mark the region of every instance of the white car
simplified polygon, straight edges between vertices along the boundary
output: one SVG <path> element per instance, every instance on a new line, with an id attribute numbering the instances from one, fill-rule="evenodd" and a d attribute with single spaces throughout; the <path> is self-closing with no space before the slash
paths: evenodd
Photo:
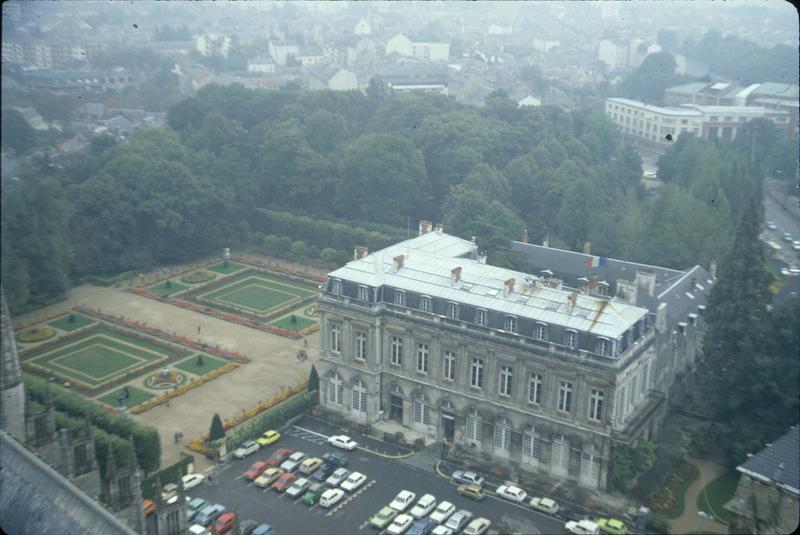
<path id="1" fill-rule="evenodd" d="M 491 524 L 491 523 L 488 519 L 481 517 L 472 520 L 462 532 L 465 535 L 483 535 L 487 531 Z"/>
<path id="2" fill-rule="evenodd" d="M 577 522 L 573 521 L 567 521 L 564 527 L 566 531 L 575 535 L 599 535 L 600 532 L 598 524 L 592 521 L 584 519 Z"/>
<path id="3" fill-rule="evenodd" d="M 422 518 L 428 515 L 433 510 L 436 505 L 436 498 L 430 494 L 424 494 L 418 501 L 410 511 L 410 515 L 416 519 Z"/>
<path id="4" fill-rule="evenodd" d="M 337 468 L 325 481 L 326 484 L 332 487 L 336 487 L 340 485 L 351 473 L 348 469 L 344 468 Z"/>
<path id="5" fill-rule="evenodd" d="M 463 484 L 474 484 L 479 486 L 483 486 L 485 479 L 484 477 L 474 472 L 470 471 L 456 471 L 452 474 L 452 478 L 455 482 Z"/>
<path id="6" fill-rule="evenodd" d="M 400 535 L 404 533 L 411 526 L 414 521 L 413 517 L 407 514 L 400 514 L 392 522 L 387 529 L 387 533 L 391 535 Z"/>
<path id="7" fill-rule="evenodd" d="M 496 494 L 503 498 L 516 503 L 524 503 L 527 498 L 527 493 L 522 489 L 518 487 L 511 485 L 502 485 L 498 487 Z"/>
<path id="8" fill-rule="evenodd" d="M 321 496 L 318 504 L 322 507 L 327 508 L 331 507 L 340 501 L 345 494 L 345 492 L 341 489 L 336 488 L 326 490 Z"/>
<path id="9" fill-rule="evenodd" d="M 295 452 L 287 459 L 280 465 L 280 469 L 286 472 L 294 472 L 306 458 L 307 454 L 300 452 Z"/>
<path id="10" fill-rule="evenodd" d="M 194 524 L 188 528 L 188 533 L 191 535 L 211 535 L 211 532 L 204 526 L 198 524 Z"/>
<path id="11" fill-rule="evenodd" d="M 328 438 L 328 444 L 340 448 L 350 451 L 356 448 L 358 444 L 349 437 L 345 435 L 335 435 Z"/>
<path id="12" fill-rule="evenodd" d="M 234 456 L 238 459 L 243 459 L 259 450 L 259 444 L 254 441 L 247 441 L 234 451 Z"/>
<path id="13" fill-rule="evenodd" d="M 440 502 L 434 511 L 429 518 L 437 524 L 442 524 L 456 511 L 456 507 L 451 503 L 447 501 L 442 501 L 444 502 Z"/>
<path id="14" fill-rule="evenodd" d="M 453 535 L 455 532 L 451 529 L 443 525 L 437 525 L 431 533 L 431 535 Z"/>
<path id="15" fill-rule="evenodd" d="M 389 505 L 389 507 L 398 511 L 402 513 L 413 503 L 417 495 L 413 492 L 406 490 L 401 491 Z"/>
<path id="16" fill-rule="evenodd" d="M 188 474 L 182 477 L 182 485 L 185 492 L 201 484 L 204 480 L 204 474 Z"/>
<path id="17" fill-rule="evenodd" d="M 340 488 L 347 491 L 352 492 L 359 488 L 360 486 L 364 484 L 366 480 L 366 476 L 359 472 L 353 472 L 340 484 Z"/>
<path id="18" fill-rule="evenodd" d="M 557 503 L 551 499 L 535 497 L 530 500 L 529 505 L 533 508 L 546 513 L 551 514 L 557 514 L 559 507 Z"/>

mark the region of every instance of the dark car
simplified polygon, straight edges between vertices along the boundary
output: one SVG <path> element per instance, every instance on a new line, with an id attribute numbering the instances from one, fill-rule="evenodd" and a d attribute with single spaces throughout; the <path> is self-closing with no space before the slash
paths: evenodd
<path id="1" fill-rule="evenodd" d="M 591 519 L 591 513 L 587 510 L 575 507 L 576 508 L 562 508 L 558 510 L 558 515 L 568 521 L 573 521 L 577 522 L 581 520 L 587 519 Z"/>
<path id="2" fill-rule="evenodd" d="M 406 533 L 405 535 L 429 535 L 437 525 L 436 523 L 431 520 L 427 518 L 422 518 L 415 521 L 414 523 Z"/>
<path id="3" fill-rule="evenodd" d="M 286 448 L 280 448 L 273 453 L 272 456 L 265 461 L 269 467 L 278 467 L 291 456 L 294 452 L 294 450 Z"/>
<path id="4" fill-rule="evenodd" d="M 322 458 L 324 462 L 334 463 L 337 467 L 345 467 L 348 463 L 348 459 L 346 455 L 340 452 L 329 452 L 324 454 Z"/>
<path id="5" fill-rule="evenodd" d="M 331 462 L 325 462 L 312 474 L 312 478 L 316 480 L 323 481 L 327 479 L 338 467 L 337 465 Z"/>

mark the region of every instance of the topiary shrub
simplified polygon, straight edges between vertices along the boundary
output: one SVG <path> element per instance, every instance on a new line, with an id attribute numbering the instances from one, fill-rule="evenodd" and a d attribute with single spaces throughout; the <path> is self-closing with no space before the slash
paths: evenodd
<path id="1" fill-rule="evenodd" d="M 18 333 L 16 337 L 18 341 L 25 343 L 31 343 L 46 340 L 56 335 L 55 334 L 55 330 L 46 326 L 41 327 L 34 327 Z"/>
<path id="2" fill-rule="evenodd" d="M 200 270 L 192 272 L 186 274 L 181 277 L 181 281 L 190 284 L 197 284 L 209 281 L 215 278 L 215 274 L 209 271 L 205 270 Z"/>
<path id="3" fill-rule="evenodd" d="M 209 432 L 209 442 L 213 442 L 222 438 L 225 436 L 225 430 L 221 419 L 219 415 L 215 413 L 212 419 Z"/>
<path id="4" fill-rule="evenodd" d="M 198 354 L 196 361 L 196 366 L 199 367 L 203 367 L 204 365 L 204 360 L 202 355 Z"/>

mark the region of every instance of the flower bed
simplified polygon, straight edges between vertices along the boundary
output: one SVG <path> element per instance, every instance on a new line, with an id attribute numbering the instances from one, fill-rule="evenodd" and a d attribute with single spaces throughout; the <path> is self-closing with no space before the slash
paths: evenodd
<path id="1" fill-rule="evenodd" d="M 683 462 L 677 468 L 667 482 L 656 495 L 651 502 L 650 507 L 653 512 L 668 518 L 675 518 L 683 514 L 684 504 L 684 495 L 686 490 L 699 475 L 698 469 L 693 465 L 687 462 Z"/>
<path id="2" fill-rule="evenodd" d="M 224 366 L 210 372 L 191 382 L 183 384 L 170 391 L 161 394 L 135 407 L 129 411 L 136 415 L 144 412 L 164 403 L 173 398 L 181 395 L 192 389 L 202 385 L 220 376 L 230 372 L 238 368 L 238 364 L 229 363 Z"/>
<path id="3" fill-rule="evenodd" d="M 197 270 L 199 271 L 194 271 L 181 276 L 180 280 L 185 283 L 192 284 L 198 284 L 210 281 L 216 277 L 215 273 L 205 270 Z"/>
<path id="4" fill-rule="evenodd" d="M 40 342 L 51 338 L 55 336 L 55 331 L 52 327 L 42 326 L 40 327 L 34 327 L 21 332 L 17 333 L 16 338 L 19 342 L 28 343 Z"/>

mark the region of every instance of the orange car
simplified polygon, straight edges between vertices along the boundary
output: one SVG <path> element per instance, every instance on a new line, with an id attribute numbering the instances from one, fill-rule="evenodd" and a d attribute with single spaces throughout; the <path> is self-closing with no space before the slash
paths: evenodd
<path id="1" fill-rule="evenodd" d="M 149 499 L 144 499 L 142 503 L 143 510 L 145 515 L 146 516 L 156 511 L 156 505 L 154 501 Z"/>

